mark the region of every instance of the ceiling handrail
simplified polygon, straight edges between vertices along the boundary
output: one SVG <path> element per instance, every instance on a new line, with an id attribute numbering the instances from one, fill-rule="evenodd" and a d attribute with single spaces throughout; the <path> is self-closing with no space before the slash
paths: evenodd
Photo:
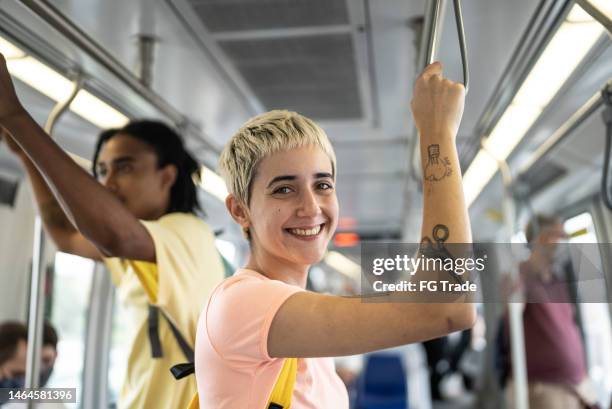
<path id="1" fill-rule="evenodd" d="M 84 52 L 90 57 L 109 71 L 168 118 L 179 128 L 197 134 L 210 150 L 217 154 L 221 153 L 219 149 L 202 130 L 185 115 L 172 106 L 169 102 L 151 89 L 145 86 L 137 76 L 129 70 L 89 35 L 76 25 L 47 0 L 20 0 L 20 2 L 36 15 Z"/>
<path id="2" fill-rule="evenodd" d="M 429 11 L 429 18 L 430 23 L 428 29 L 427 45 L 425 61 L 425 66 L 433 63 L 435 59 L 439 33 L 439 28 L 442 3 L 442 0 L 434 0 L 431 4 Z M 453 5 L 461 58 L 462 62 L 463 80 L 464 87 L 467 95 L 469 84 L 469 69 L 463 17 L 460 0 L 453 0 Z M 420 68 L 426 68 L 424 66 Z"/>

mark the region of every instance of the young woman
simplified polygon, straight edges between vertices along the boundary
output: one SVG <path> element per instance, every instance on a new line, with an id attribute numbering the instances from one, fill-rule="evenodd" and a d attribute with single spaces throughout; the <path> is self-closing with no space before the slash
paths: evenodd
<path id="1" fill-rule="evenodd" d="M 197 319 L 211 289 L 223 279 L 223 266 L 214 245 L 214 236 L 210 228 L 195 215 L 198 205 L 193 175 L 199 170 L 197 164 L 186 150 L 180 137 L 166 125 L 153 121 L 132 122 L 123 128 L 103 132 L 97 144 L 93 162 L 93 172 L 97 181 L 70 159 L 32 119 L 18 101 L 3 58 L 0 54 L 0 126 L 10 147 L 22 161 L 27 171 L 44 225 L 59 250 L 106 262 L 121 301 L 128 310 L 129 327 L 134 329 L 127 366 L 127 374 L 119 399 L 119 408 L 183 408 L 188 404 L 196 389 L 194 380 L 175 381 L 169 371 L 170 366 L 187 360 L 177 338 L 183 338 L 188 347 L 194 347 Z"/>
<path id="2" fill-rule="evenodd" d="M 298 357 L 297 376 L 291 398 L 291 408 L 348 408 L 347 391 L 334 371 L 332 356 L 352 355 L 429 339 L 470 327 L 475 319 L 475 309 L 469 303 L 393 303 L 394 295 L 386 295 L 388 303 L 366 303 L 359 299 L 317 294 L 305 290 L 309 267 L 321 260 L 337 225 L 338 205 L 335 188 L 336 165 L 334 152 L 323 130 L 310 120 L 296 113 L 285 111 L 272 111 L 253 118 L 242 127 L 226 146 L 219 162 L 230 192 L 226 205 L 234 220 L 239 223 L 250 241 L 251 255 L 247 265 L 217 287 L 211 295 L 199 321 L 195 363 L 201 409 L 282 407 L 271 403 L 270 396 L 287 358 Z M 423 239 L 431 238 L 434 227 L 446 230 L 448 243 L 471 243 L 471 233 L 463 193 L 455 140 L 463 110 L 464 87 L 443 78 L 440 63 L 428 66 L 416 82 L 412 104 L 413 113 L 420 136 L 422 163 L 427 164 L 432 155 L 446 159 L 441 163 L 445 170 L 432 173 L 424 166 L 424 211 L 422 227 Z"/>

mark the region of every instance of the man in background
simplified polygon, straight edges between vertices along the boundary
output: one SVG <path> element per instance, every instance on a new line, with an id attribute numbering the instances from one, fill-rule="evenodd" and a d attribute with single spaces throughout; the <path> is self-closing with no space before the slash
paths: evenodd
<path id="1" fill-rule="evenodd" d="M 525 234 L 531 250 L 530 257 L 520 265 L 520 282 L 515 288 L 522 288 L 525 299 L 523 317 L 529 401 L 529 408 L 534 409 L 555 409 L 560 408 L 573 409 L 594 408 L 596 400 L 587 375 L 584 344 L 578 327 L 575 321 L 575 310 L 564 275 L 568 260 L 563 253 L 568 251 L 559 245 L 568 238 L 559 217 L 538 215 L 527 226 Z M 510 409 L 514 408 L 512 379 L 506 389 Z M 506 324 L 506 345 L 508 345 L 507 328 Z"/>
<path id="2" fill-rule="evenodd" d="M 0 388 L 23 388 L 25 384 L 27 353 L 27 343 L 28 333 L 27 328 L 24 324 L 14 321 L 11 321 L 0 324 Z M 52 373 L 55 362 L 57 358 L 57 349 L 58 337 L 54 328 L 45 321 L 43 331 L 43 344 L 41 354 L 41 365 L 39 386 L 43 388 L 48 381 Z M 0 406 L 4 409 L 4 402 L 0 402 Z"/>

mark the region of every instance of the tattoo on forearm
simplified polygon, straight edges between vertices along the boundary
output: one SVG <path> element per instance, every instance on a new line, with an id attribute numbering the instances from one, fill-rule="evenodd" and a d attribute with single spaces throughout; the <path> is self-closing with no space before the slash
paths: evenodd
<path id="1" fill-rule="evenodd" d="M 426 181 L 433 182 L 440 181 L 452 174 L 452 171 L 448 157 L 440 158 L 440 148 L 439 144 L 433 144 L 428 146 L 427 150 L 428 152 L 428 159 L 424 171 L 424 177 Z"/>
<path id="2" fill-rule="evenodd" d="M 435 247 L 430 238 L 426 236 L 422 238 L 420 247 L 421 251 L 441 250 L 446 250 L 444 244 L 448 238 L 450 234 L 449 230 L 447 226 L 443 224 L 438 224 L 434 226 L 432 232 L 432 236 L 436 243 Z"/>
<path id="3" fill-rule="evenodd" d="M 430 238 L 426 236 L 422 238 L 420 245 L 420 251 L 425 257 L 435 259 L 441 259 L 443 263 L 447 260 L 454 260 L 454 258 L 445 246 L 445 242 L 448 240 L 450 233 L 448 227 L 442 224 L 436 224 L 432 231 L 432 235 L 435 245 Z M 453 271 L 447 271 L 459 284 L 463 283 L 462 278 Z"/>
<path id="4" fill-rule="evenodd" d="M 40 206 L 40 214 L 43 221 L 50 226 L 72 231 L 76 230 L 67 217 L 59 204 L 55 202 L 49 201 L 51 202 L 42 203 Z"/>

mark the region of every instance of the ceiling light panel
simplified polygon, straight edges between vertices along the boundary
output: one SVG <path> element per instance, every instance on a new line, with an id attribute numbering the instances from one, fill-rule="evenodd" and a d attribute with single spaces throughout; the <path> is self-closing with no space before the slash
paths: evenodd
<path id="1" fill-rule="evenodd" d="M 538 59 L 512 101 L 491 132 L 486 142 L 489 153 L 481 149 L 465 173 L 464 180 L 464 189 L 467 205 L 470 206 L 497 171 L 497 160 L 506 160 L 557 93 L 568 80 L 576 68 L 583 60 L 604 32 L 604 28 L 578 5 L 574 5 L 566 19 L 560 26 Z M 490 153 L 496 158 L 491 158 Z"/>

